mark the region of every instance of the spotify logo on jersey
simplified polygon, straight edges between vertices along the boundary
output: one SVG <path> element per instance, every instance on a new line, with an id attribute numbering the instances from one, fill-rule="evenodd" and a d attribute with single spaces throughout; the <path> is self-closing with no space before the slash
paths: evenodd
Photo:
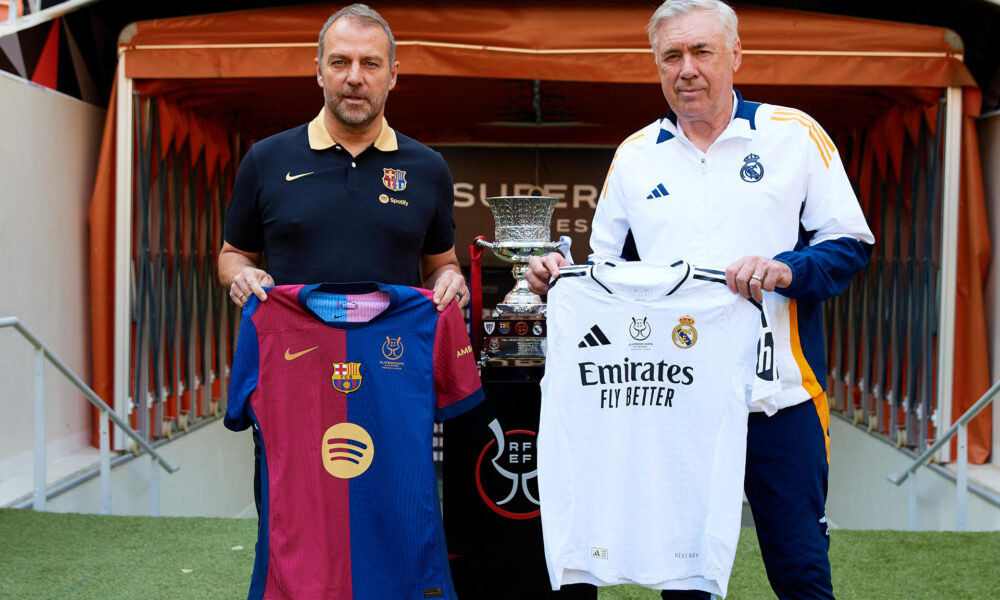
<path id="1" fill-rule="evenodd" d="M 359 476 L 367 470 L 373 461 L 373 443 L 371 437 L 365 429 L 355 424 L 344 422 L 328 428 L 323 436 L 321 454 L 325 470 L 336 478 L 349 479 Z"/>

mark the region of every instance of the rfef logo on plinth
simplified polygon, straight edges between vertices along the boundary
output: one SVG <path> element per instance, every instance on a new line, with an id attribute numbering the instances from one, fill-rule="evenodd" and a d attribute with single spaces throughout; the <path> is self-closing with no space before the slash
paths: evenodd
<path id="1" fill-rule="evenodd" d="M 496 418 L 488 425 L 495 438 L 485 445 L 476 462 L 475 477 L 479 495 L 490 510 L 503 517 L 510 519 L 523 520 L 538 517 L 540 513 L 538 500 L 536 442 L 537 432 L 521 429 L 503 430 Z"/>

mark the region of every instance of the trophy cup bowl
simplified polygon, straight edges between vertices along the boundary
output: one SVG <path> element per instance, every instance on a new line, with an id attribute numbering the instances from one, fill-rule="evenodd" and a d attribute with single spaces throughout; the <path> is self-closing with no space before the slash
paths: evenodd
<path id="1" fill-rule="evenodd" d="M 486 198 L 493 214 L 495 223 L 495 242 L 477 241 L 479 245 L 490 248 L 498 258 L 514 264 L 512 271 L 516 284 L 492 313 L 495 318 L 503 314 L 531 315 L 544 315 L 545 306 L 540 297 L 529 290 L 525 277 L 530 257 L 544 255 L 559 248 L 559 243 L 549 240 L 551 218 L 558 199 L 544 196 L 505 196 Z"/>

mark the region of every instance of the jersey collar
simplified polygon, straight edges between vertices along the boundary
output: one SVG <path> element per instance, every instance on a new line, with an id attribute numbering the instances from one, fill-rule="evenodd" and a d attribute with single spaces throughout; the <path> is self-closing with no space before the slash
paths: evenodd
<path id="1" fill-rule="evenodd" d="M 324 125 L 324 118 L 326 110 L 325 104 L 318 115 L 308 124 L 308 136 L 310 148 L 314 150 L 325 150 L 337 144 Z M 386 119 L 382 116 L 382 128 L 374 143 L 375 148 L 383 152 L 397 151 L 398 147 L 396 133 L 388 124 Z"/>
<path id="2" fill-rule="evenodd" d="M 716 141 L 727 139 L 734 137 L 741 137 L 752 141 L 756 128 L 756 112 L 759 103 L 745 101 L 739 91 L 735 89 L 733 90 L 734 104 L 729 124 Z M 668 109 L 667 117 L 660 119 L 660 130 L 657 140 L 658 144 L 676 137 L 687 138 L 677 123 L 677 116 L 672 109 Z"/>
<path id="3" fill-rule="evenodd" d="M 298 292 L 297 299 L 300 306 L 315 320 L 330 327 L 337 329 L 361 329 L 378 320 L 390 312 L 391 308 L 398 304 L 399 296 L 396 287 L 375 282 L 353 282 L 351 283 L 321 283 L 301 286 Z M 313 311 L 307 303 L 307 299 L 310 294 L 317 291 L 332 294 L 344 295 L 355 294 L 360 295 L 379 291 L 387 293 L 390 302 L 385 309 L 367 321 L 328 321 Z"/>
<path id="4" fill-rule="evenodd" d="M 639 287 L 647 287 L 650 293 L 648 299 L 669 296 L 676 292 L 691 276 L 692 266 L 684 260 L 677 260 L 670 264 L 649 262 L 627 262 L 611 260 L 600 260 L 592 264 L 560 268 L 560 276 L 588 276 L 601 286 L 605 291 L 612 295 L 630 297 L 626 289 L 633 286 L 622 284 L 615 279 L 613 268 L 620 265 L 628 265 L 632 268 L 648 267 L 656 276 L 646 278 L 646 283 Z"/>

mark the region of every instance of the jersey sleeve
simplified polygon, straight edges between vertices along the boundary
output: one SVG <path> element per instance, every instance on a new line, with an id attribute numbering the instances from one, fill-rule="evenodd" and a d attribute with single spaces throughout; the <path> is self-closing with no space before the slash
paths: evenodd
<path id="1" fill-rule="evenodd" d="M 224 240 L 236 248 L 248 252 L 261 252 L 264 248 L 264 232 L 258 209 L 258 178 L 256 170 L 253 147 L 244 157 L 239 166 L 227 208 L 224 226 Z"/>
<path id="2" fill-rule="evenodd" d="M 750 300 L 750 304 L 754 306 L 755 319 L 759 322 L 752 382 L 748 387 L 748 406 L 760 408 L 769 416 L 775 414 L 778 409 L 772 397 L 781 392 L 782 386 L 774 360 L 775 356 L 774 338 L 767 316 L 767 311 L 763 303 Z"/>
<path id="3" fill-rule="evenodd" d="M 626 241 L 630 228 L 624 206 L 621 185 L 621 177 L 622 169 L 616 169 L 616 165 L 622 160 L 620 148 L 610 167 L 592 222 L 592 231 L 590 241 L 590 245 L 593 252 L 590 257 L 591 263 L 603 259 L 619 259 L 623 258 Z"/>
<path id="4" fill-rule="evenodd" d="M 471 345 L 457 301 L 452 303 L 438 317 L 434 346 L 434 382 L 437 399 L 436 406 L 436 420 L 440 422 L 461 414 L 473 408 L 483 400 L 484 396 Z"/>
<path id="5" fill-rule="evenodd" d="M 260 303 L 256 296 L 251 296 L 243 308 L 240 329 L 229 380 L 228 395 L 228 404 L 224 420 L 225 427 L 234 431 L 241 431 L 250 427 L 252 423 L 249 407 L 249 397 L 257 387 L 259 375 L 259 347 L 257 333 L 252 317 Z"/>
<path id="6" fill-rule="evenodd" d="M 426 233 L 422 250 L 422 254 L 440 254 L 447 251 L 455 245 L 455 226 L 453 217 L 454 195 L 453 181 L 447 165 L 442 158 L 438 156 L 441 163 L 439 175 L 435 187 L 435 213 Z"/>
<path id="7" fill-rule="evenodd" d="M 793 274 L 792 285 L 777 292 L 788 297 L 815 302 L 840 294 L 858 272 L 866 265 L 874 239 L 843 166 L 839 153 L 829 137 L 819 124 L 804 114 L 810 125 L 808 141 L 804 142 L 807 153 L 808 183 L 800 217 L 801 231 L 800 240 L 794 250 L 780 253 L 773 258 L 789 265 Z"/>

